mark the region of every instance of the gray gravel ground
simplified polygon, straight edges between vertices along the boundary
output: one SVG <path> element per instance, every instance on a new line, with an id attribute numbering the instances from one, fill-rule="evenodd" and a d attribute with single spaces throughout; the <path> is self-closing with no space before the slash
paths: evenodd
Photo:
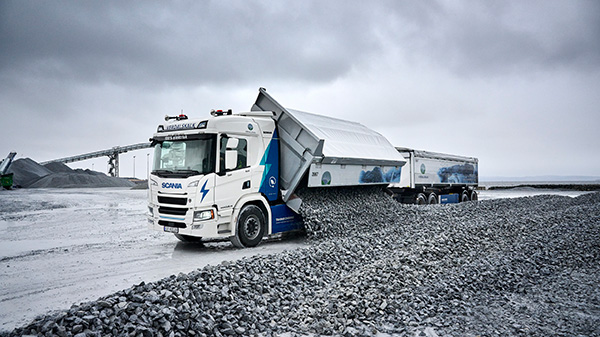
<path id="1" fill-rule="evenodd" d="M 408 336 L 600 336 L 600 193 L 588 194 L 576 198 L 547 196 L 482 201 L 451 205 L 414 206 L 394 203 L 377 189 L 357 189 L 344 188 L 303 192 L 303 211 L 308 236 L 313 242 L 309 247 L 268 256 L 258 256 L 204 268 L 188 274 L 179 274 L 153 283 L 141 284 L 108 296 L 39 318 L 27 326 L 0 335 L 115 336 L 337 335 L 354 336 L 385 334 Z"/>

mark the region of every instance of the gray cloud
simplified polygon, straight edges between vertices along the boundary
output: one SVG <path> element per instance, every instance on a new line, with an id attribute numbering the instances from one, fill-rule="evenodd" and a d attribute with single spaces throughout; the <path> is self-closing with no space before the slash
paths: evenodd
<path id="1" fill-rule="evenodd" d="M 470 1 L 462 4 L 459 8 L 447 8 L 441 19 L 442 23 L 435 26 L 437 30 L 428 47 L 439 55 L 438 61 L 449 66 L 458 73 L 469 75 L 501 75 L 507 72 L 516 72 L 545 71 L 549 69 L 564 67 L 572 67 L 584 72 L 597 68 L 600 64 L 600 3 L 596 2 L 533 1 L 523 2 L 482 2 Z"/>
<path id="2" fill-rule="evenodd" d="M 557 150 L 580 161 L 600 146 L 594 127 L 600 123 L 595 92 L 600 84 L 600 3 L 596 1 L 404 1 L 384 0 L 372 2 L 332 0 L 322 1 L 183 1 L 170 3 L 119 1 L 0 1 L 0 106 L 6 127 L 0 133 L 0 156 L 11 149 L 40 161 L 147 140 L 164 114 L 186 109 L 195 117 L 213 108 L 249 109 L 258 87 L 265 86 L 286 106 L 358 121 L 385 133 L 396 145 L 481 156 L 483 168 L 495 170 L 497 176 L 512 169 L 505 160 L 515 148 L 530 153 L 539 149 L 535 156 L 520 155 L 519 159 L 536 158 L 524 166 L 562 171 L 573 160 L 561 162 L 559 169 L 552 158 Z M 597 160 L 584 167 L 586 174 L 600 170 Z M 452 141 L 439 141 L 442 134 L 469 129 L 447 137 Z"/>
<path id="3" fill-rule="evenodd" d="M 260 77 L 319 82 L 328 82 L 345 75 L 352 67 L 380 54 L 390 47 L 400 48 L 409 57 L 428 60 L 450 67 L 459 73 L 472 74 L 518 71 L 526 67 L 553 67 L 573 64 L 584 69 L 600 65 L 600 4 L 596 2 L 508 2 L 414 3 L 385 1 L 367 4 L 343 1 L 310 1 L 279 3 L 254 1 L 176 2 L 166 6 L 160 2 L 83 1 L 79 2 L 14 1 L 2 4 L 1 42 L 6 51 L 0 58 L 0 71 L 4 74 L 40 76 L 54 80 L 123 83 L 142 85 L 202 85 L 207 83 L 242 82 Z"/>
<path id="4" fill-rule="evenodd" d="M 286 77 L 292 80 L 329 81 L 343 75 L 359 60 L 380 50 L 380 43 L 370 37 L 373 20 L 364 8 L 337 4 L 318 6 L 316 2 L 289 3 L 285 6 L 273 7 L 268 2 L 181 2 L 165 6 L 161 3 L 131 2 L 16 2 L 3 5 L 2 42 L 7 48 L 0 60 L 1 72 L 69 81 L 180 85 L 198 85 L 217 82 L 244 81 L 259 76 L 270 78 Z"/>

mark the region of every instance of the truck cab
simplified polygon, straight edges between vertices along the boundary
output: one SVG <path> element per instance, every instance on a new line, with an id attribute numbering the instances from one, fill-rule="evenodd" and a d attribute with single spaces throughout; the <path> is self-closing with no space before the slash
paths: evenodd
<path id="1" fill-rule="evenodd" d="M 254 246 L 266 235 L 273 233 L 270 203 L 278 200 L 278 174 L 277 169 L 278 139 L 272 113 L 263 111 L 234 114 L 230 111 L 213 111 L 210 118 L 201 120 L 189 120 L 187 116 L 167 117 L 165 123 L 160 125 L 151 140 L 154 147 L 154 159 L 149 181 L 149 224 L 153 229 L 173 233 L 181 240 L 192 241 L 196 238 L 226 239 L 230 237 L 236 246 Z M 298 216 L 281 205 L 279 212 L 287 213 L 288 226 L 279 226 L 278 230 L 296 229 L 300 227 Z M 244 212 L 243 227 L 238 233 L 235 220 Z"/>

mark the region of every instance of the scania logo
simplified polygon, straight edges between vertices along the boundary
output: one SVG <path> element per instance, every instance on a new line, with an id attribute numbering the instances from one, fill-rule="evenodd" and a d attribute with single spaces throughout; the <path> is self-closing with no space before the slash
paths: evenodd
<path id="1" fill-rule="evenodd" d="M 176 189 L 182 189 L 182 187 L 181 183 L 173 183 L 163 182 L 162 184 L 162 188 L 167 188 L 167 189 L 171 188 Z"/>

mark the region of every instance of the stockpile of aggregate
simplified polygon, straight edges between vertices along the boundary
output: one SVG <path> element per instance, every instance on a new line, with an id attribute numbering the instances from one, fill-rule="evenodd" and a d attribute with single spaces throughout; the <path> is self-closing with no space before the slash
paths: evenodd
<path id="1" fill-rule="evenodd" d="M 70 167 L 63 163 L 57 162 L 52 162 L 42 165 L 53 173 L 71 173 L 74 171 Z"/>
<path id="2" fill-rule="evenodd" d="M 600 336 L 600 193 L 588 194 L 576 198 L 549 196 L 480 201 L 451 205 L 414 206 L 395 203 L 378 190 L 328 189 L 317 191 L 304 191 L 302 209 L 311 243 L 309 247 L 269 256 L 259 256 L 203 268 L 189 274 L 178 274 L 153 283 L 143 283 L 111 295 L 39 319 L 6 335 L 109 336 L 163 336 L 328 335 L 359 336 L 384 333 L 403 336 Z"/>
<path id="3" fill-rule="evenodd" d="M 130 187 L 136 185 L 128 180 L 108 176 L 103 173 L 89 170 L 76 169 L 74 170 L 62 163 L 55 162 L 42 165 L 28 158 L 15 160 L 11 165 L 9 171 L 14 173 L 13 179 L 14 185 L 27 188 L 47 188 L 102 187 Z"/>
<path id="4" fill-rule="evenodd" d="M 16 186 L 26 187 L 31 183 L 41 177 L 48 175 L 52 173 L 52 171 L 29 158 L 19 158 L 21 159 L 14 160 L 9 168 L 8 172 L 13 173 L 13 185 Z"/>
<path id="5" fill-rule="evenodd" d="M 68 173 L 62 172 L 50 174 L 39 179 L 27 186 L 29 188 L 65 188 L 88 187 L 96 188 L 97 187 L 133 187 L 135 184 L 127 180 L 108 176 L 101 173 L 91 171 L 89 172 L 74 172 Z"/>

